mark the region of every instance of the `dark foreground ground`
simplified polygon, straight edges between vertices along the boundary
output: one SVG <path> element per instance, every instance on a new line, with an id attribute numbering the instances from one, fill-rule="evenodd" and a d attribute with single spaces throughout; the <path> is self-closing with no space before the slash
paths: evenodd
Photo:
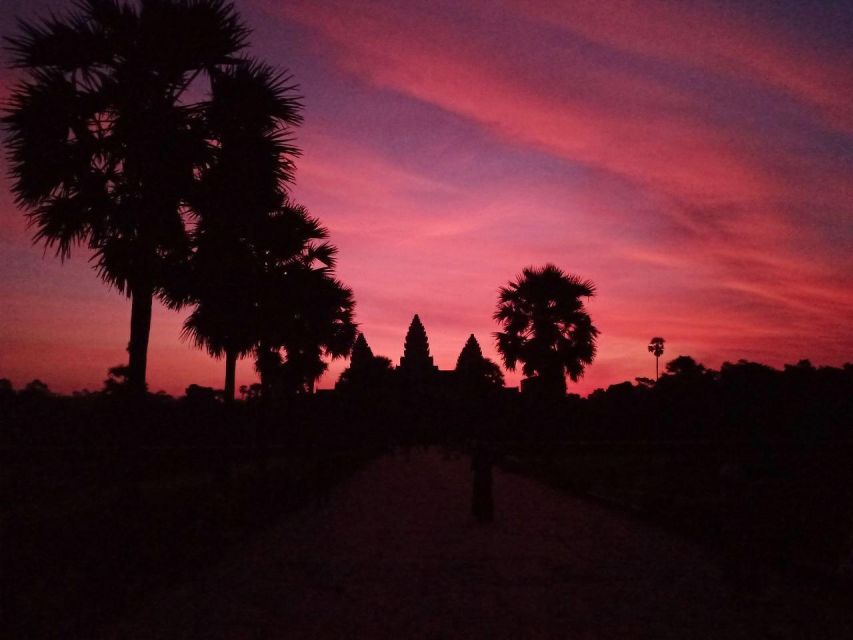
<path id="1" fill-rule="evenodd" d="M 589 502 L 567 496 L 523 477 L 495 472 L 496 522 L 477 526 L 470 517 L 470 473 L 468 460 L 432 450 L 382 457 L 334 491 L 328 504 L 302 511 L 261 534 L 190 580 L 139 601 L 122 620 L 103 634 L 111 638 L 757 638 L 853 638 L 853 612 L 846 594 L 794 576 L 749 568 L 744 558 L 732 558 Z"/>

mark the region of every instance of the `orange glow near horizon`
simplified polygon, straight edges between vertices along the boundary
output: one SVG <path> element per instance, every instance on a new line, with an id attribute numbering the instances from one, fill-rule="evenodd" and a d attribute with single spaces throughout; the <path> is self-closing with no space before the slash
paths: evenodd
<path id="1" fill-rule="evenodd" d="M 389 0 L 373 3 L 245 0 L 236 4 L 254 30 L 252 52 L 295 74 L 306 106 L 294 196 L 329 227 L 340 252 L 339 277 L 355 290 L 358 321 L 374 352 L 398 362 L 409 321 L 418 312 L 426 327 L 436 365 L 451 369 L 468 335 L 474 332 L 487 356 L 497 359 L 491 335 L 498 288 L 527 266 L 550 262 L 595 282 L 599 290 L 588 309 L 601 332 L 599 355 L 582 382 L 568 387 L 580 393 L 655 372 L 647 341 L 657 334 L 667 339 L 662 363 L 684 353 L 711 367 L 742 357 L 776 366 L 808 357 L 816 364 L 838 365 L 853 358 L 853 37 L 839 29 L 841 8 L 806 14 L 795 2 L 760 3 L 748 14 L 734 1 L 600 3 L 587 0 L 507 0 L 497 11 L 486 1 L 415 3 Z M 14 206 L 5 176 L 0 185 L 0 374 L 18 386 L 38 377 L 58 391 L 100 388 L 108 367 L 124 362 L 130 306 L 98 281 L 80 250 L 64 265 L 31 245 L 24 217 Z M 149 357 L 149 387 L 179 395 L 189 383 L 221 387 L 224 364 L 178 340 L 183 313 L 155 310 Z M 20 6 L 28 18 L 65 5 L 46 0 Z M 346 362 L 334 362 L 319 386 L 331 387 Z M 254 381 L 251 362 L 240 361 L 237 385 Z M 4 97 L 16 75 L 3 70 L 0 81 Z M 0 18 L 4 35 L 15 29 L 11 15 Z"/>

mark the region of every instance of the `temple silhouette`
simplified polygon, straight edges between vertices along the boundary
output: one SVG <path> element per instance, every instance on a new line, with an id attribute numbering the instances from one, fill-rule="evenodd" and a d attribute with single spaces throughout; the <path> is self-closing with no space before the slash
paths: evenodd
<path id="1" fill-rule="evenodd" d="M 456 368 L 452 370 L 443 370 L 436 365 L 430 351 L 428 335 L 419 315 L 415 313 L 408 329 L 404 343 L 404 351 L 398 366 L 394 367 L 389 359 L 374 354 L 363 333 L 359 334 L 352 351 L 350 365 L 342 374 L 335 387 L 338 391 L 374 389 L 378 387 L 393 387 L 405 394 L 436 393 L 450 393 L 461 389 L 470 390 L 491 388 L 503 390 L 503 378 L 498 365 L 484 357 L 478 342 L 473 334 L 469 336 L 458 358 Z"/>

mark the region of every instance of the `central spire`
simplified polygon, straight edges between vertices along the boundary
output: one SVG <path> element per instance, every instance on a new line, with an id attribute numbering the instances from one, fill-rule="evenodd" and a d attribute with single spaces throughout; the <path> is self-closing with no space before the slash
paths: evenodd
<path id="1" fill-rule="evenodd" d="M 415 314 L 410 325 L 405 339 L 404 354 L 401 359 L 399 368 L 403 371 L 413 373 L 431 373 L 437 369 L 429 352 L 429 345 L 426 331 L 417 314 Z"/>

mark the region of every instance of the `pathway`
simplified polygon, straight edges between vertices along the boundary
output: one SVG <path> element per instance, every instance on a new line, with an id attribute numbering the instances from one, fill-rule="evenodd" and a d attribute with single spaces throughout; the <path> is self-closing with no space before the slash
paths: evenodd
<path id="1" fill-rule="evenodd" d="M 258 537 L 193 582 L 153 596 L 118 626 L 112 637 L 121 638 L 715 638 L 853 638 L 850 614 L 831 597 L 778 577 L 749 587 L 734 587 L 716 554 L 678 537 L 587 502 L 567 496 L 522 477 L 495 472 L 496 522 L 477 526 L 469 516 L 470 473 L 467 461 L 432 451 L 385 457 L 367 467 L 334 493 L 329 506 L 303 512 Z"/>

